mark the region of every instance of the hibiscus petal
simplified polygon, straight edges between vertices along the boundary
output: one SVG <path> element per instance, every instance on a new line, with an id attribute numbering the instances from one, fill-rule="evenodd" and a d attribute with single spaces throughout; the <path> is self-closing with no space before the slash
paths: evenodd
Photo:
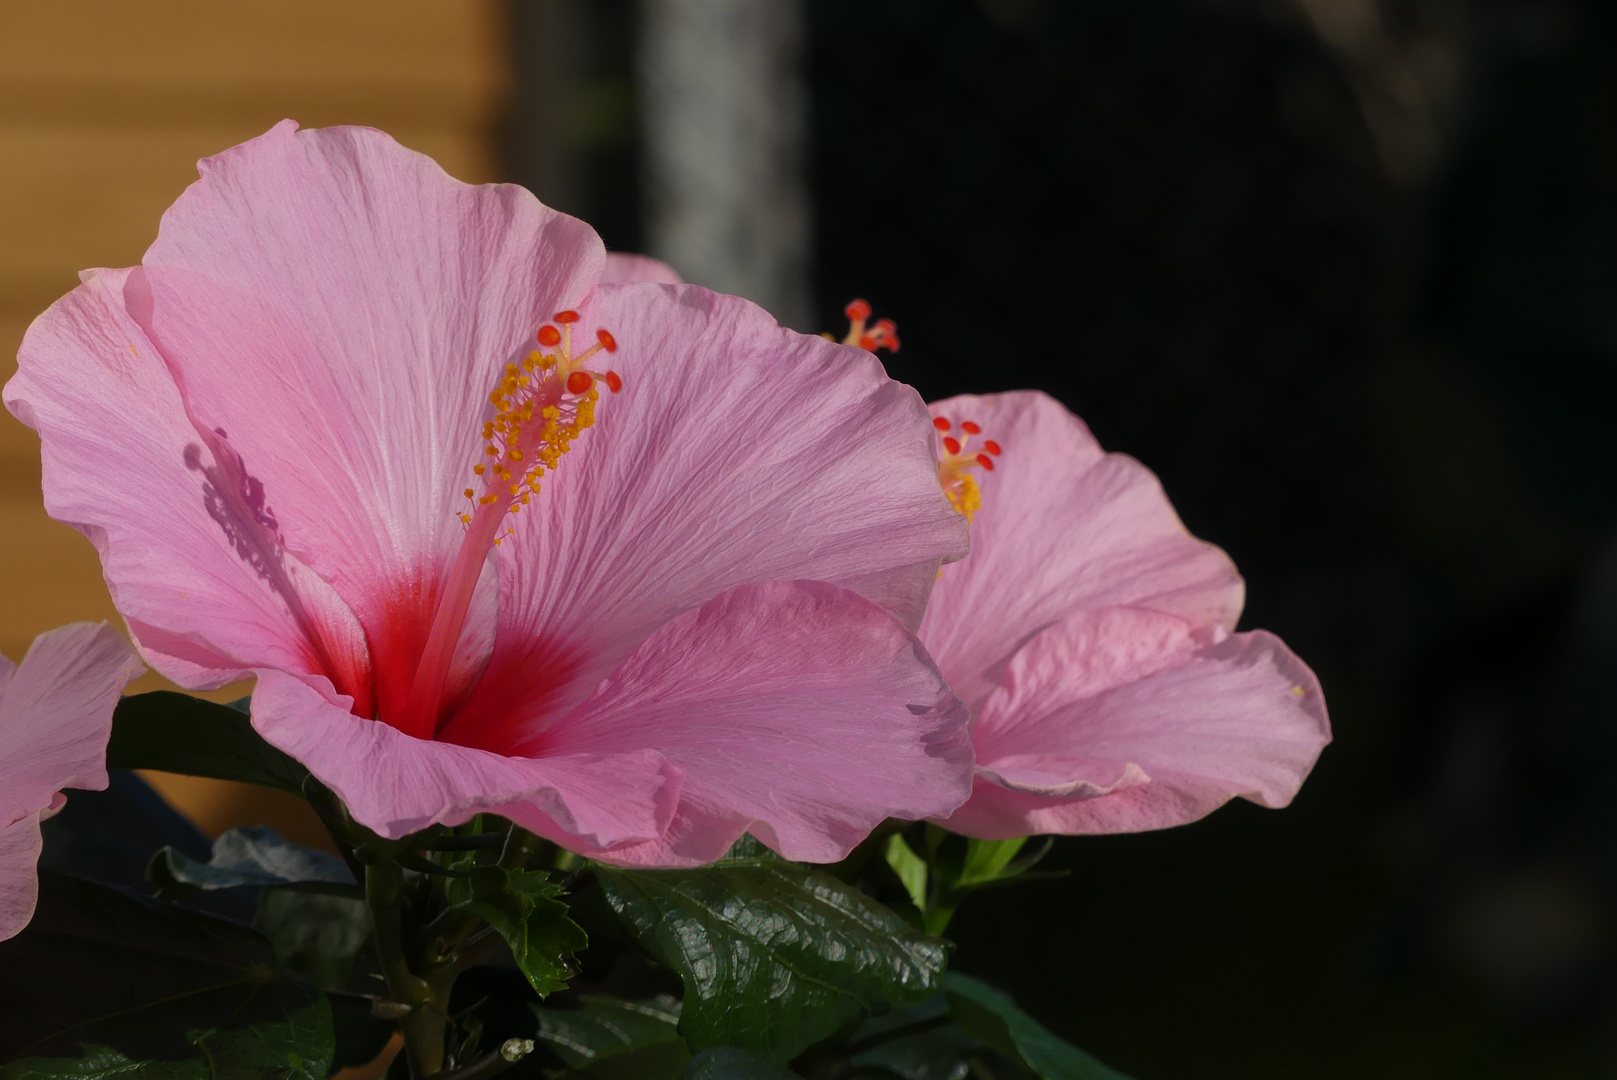
<path id="1" fill-rule="evenodd" d="M 381 722 L 361 719 L 303 680 L 275 671 L 261 671 L 253 700 L 253 725 L 270 742 L 297 759 L 341 798 L 355 819 L 385 837 L 398 838 L 434 824 L 459 825 L 484 810 L 499 813 L 572 848 L 605 847 L 659 837 L 669 826 L 679 789 L 679 774 L 661 755 L 638 746 L 619 751 L 565 753 L 539 758 L 513 757 L 410 737 Z"/>
<path id="2" fill-rule="evenodd" d="M 596 422 L 545 480 L 542 494 L 515 519 L 515 536 L 501 548 L 502 587 L 499 638 L 487 673 L 466 706 L 440 737 L 490 749 L 512 744 L 536 718 L 556 715 L 576 703 L 661 623 L 739 584 L 811 578 L 849 586 L 916 625 L 941 561 L 957 558 L 967 549 L 966 522 L 950 508 L 938 483 L 929 419 L 915 391 L 889 379 L 871 353 L 786 330 L 755 304 L 692 286 L 601 286 L 583 308 L 581 328 L 608 327 L 619 345 L 610 361 L 624 376 L 622 393 L 602 395 Z"/>
<path id="3" fill-rule="evenodd" d="M 612 753 L 650 746 L 659 750 L 683 775 L 678 814 L 668 835 L 656 843 L 591 853 L 628 865 L 691 865 L 713 860 L 748 830 L 788 858 L 822 862 L 840 860 L 885 817 L 912 819 L 945 813 L 962 802 L 969 789 L 972 758 L 964 710 L 913 637 L 884 610 L 849 591 L 815 580 L 743 585 L 666 624 L 652 636 L 580 707 L 532 740 L 529 753 Z"/>
<path id="4" fill-rule="evenodd" d="M 262 136 L 200 163 L 202 176 L 165 215 L 160 235 L 143 260 L 152 301 L 138 317 L 169 365 L 200 428 L 221 429 L 270 504 L 285 546 L 331 585 L 356 614 L 370 641 L 382 711 L 392 711 L 407 689 L 438 598 L 439 582 L 465 534 L 457 517 L 482 447 L 481 427 L 502 366 L 531 349 L 534 330 L 554 313 L 580 302 L 602 272 L 605 249 L 588 225 L 544 207 L 516 185 L 467 186 L 378 131 L 351 127 L 300 131 L 288 120 Z"/>
<path id="5" fill-rule="evenodd" d="M 1331 736 L 1323 698 L 1315 675 L 1273 635 L 1259 631 L 1204 644 L 1210 634 L 1178 618 L 1139 609 L 1113 609 L 1082 614 L 1042 633 L 1014 656 L 1001 686 L 987 700 L 977 718 L 978 778 L 971 801 L 945 821 L 950 830 L 995 839 L 1038 833 L 1102 833 L 1163 828 L 1197 819 L 1237 795 L 1272 808 L 1289 804 Z"/>
<path id="6" fill-rule="evenodd" d="M 37 891 L 36 867 L 41 845 L 39 822 L 62 805 L 61 788 L 103 789 L 109 783 L 104 761 L 114 710 L 123 687 L 145 670 L 123 637 L 108 624 L 77 623 L 38 636 L 19 666 L 0 659 L 7 675 L 0 690 L 0 941 L 15 935 L 31 920 Z"/>
<path id="7" fill-rule="evenodd" d="M 986 396 L 962 396 L 935 403 L 930 411 L 956 425 L 972 420 L 1003 449 L 992 472 L 979 474 L 982 505 L 972 521 L 970 556 L 945 570 L 934 591 L 920 635 L 955 689 L 975 708 L 996 684 L 1009 656 L 1035 633 L 1076 612 L 1126 603 L 1185 617 L 1197 625 L 1233 629 L 1243 603 L 1243 582 L 1223 551 L 1188 534 L 1153 474 L 1131 458 L 1104 452 L 1083 423 L 1052 398 L 1039 392 L 1022 391 Z"/>
<path id="8" fill-rule="evenodd" d="M 165 674 L 192 687 L 220 685 L 239 677 L 255 662 L 298 671 L 317 671 L 327 666 L 351 673 L 365 669 L 365 642 L 350 612 L 325 583 L 280 548 L 251 505 L 251 476 L 233 472 L 206 447 L 161 356 L 126 309 L 126 286 L 132 287 L 139 271 L 109 270 L 87 274 L 84 284 L 52 306 L 30 328 L 19 353 L 18 373 L 5 387 L 6 406 L 41 435 L 45 505 L 50 515 L 79 529 L 96 545 L 116 603 L 152 662 Z"/>
<path id="9" fill-rule="evenodd" d="M 37 812 L 24 815 L 9 823 L 0 817 L 0 942 L 17 935 L 31 920 L 36 906 L 38 886 L 37 865 L 42 846 L 40 826 L 41 815 Z"/>
<path id="10" fill-rule="evenodd" d="M 145 670 L 121 634 L 107 623 L 74 623 L 39 635 L 0 692 L 0 823 L 21 814 L 49 810 L 55 794 L 65 787 L 100 789 L 106 787 L 105 751 L 110 736 L 113 710 L 125 685 Z"/>
<path id="11" fill-rule="evenodd" d="M 683 280 L 678 273 L 665 263 L 645 255 L 611 252 L 606 255 L 605 269 L 600 279 L 602 284 L 624 284 L 645 282 L 664 284 L 682 284 Z"/>

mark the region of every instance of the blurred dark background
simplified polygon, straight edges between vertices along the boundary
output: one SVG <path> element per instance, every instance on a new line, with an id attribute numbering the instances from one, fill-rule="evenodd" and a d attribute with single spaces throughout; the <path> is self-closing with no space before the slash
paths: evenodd
<path id="1" fill-rule="evenodd" d="M 1112 0 L 809 0 L 803 32 L 814 312 L 828 330 L 856 294 L 898 322 L 905 348 L 887 364 L 927 397 L 1037 386 L 1064 400 L 1103 441 L 1156 469 L 1190 529 L 1228 549 L 1250 582 L 1246 626 L 1276 630 L 1320 672 L 1337 739 L 1290 810 L 1233 805 L 1195 825 L 1150 835 L 1064 839 L 1051 857 L 1071 878 L 977 896 L 955 923 L 958 968 L 1004 984 L 1053 1029 L 1142 1080 L 1192 1078 L 1617 1077 L 1617 532 L 1617 7 L 1588 0 L 1301 0 L 1267 3 Z M 615 248 L 642 249 L 646 236 L 634 163 L 633 4 L 585 4 L 583 83 L 599 108 L 577 144 L 583 165 L 611 177 L 569 194 Z M 509 171 L 522 180 L 519 92 Z"/>

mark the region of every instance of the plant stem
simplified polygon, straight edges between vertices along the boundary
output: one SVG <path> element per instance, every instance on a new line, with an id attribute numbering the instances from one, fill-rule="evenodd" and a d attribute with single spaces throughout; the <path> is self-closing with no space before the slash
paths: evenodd
<path id="1" fill-rule="evenodd" d="M 963 897 L 955 895 L 953 890 L 948 890 L 946 899 L 942 894 L 929 903 L 923 915 L 923 924 L 926 933 L 939 937 L 945 932 Z"/>
<path id="2" fill-rule="evenodd" d="M 439 1080 L 481 1080 L 493 1076 L 515 1064 L 532 1051 L 533 1041 L 524 1039 L 509 1039 L 501 1048 L 464 1067 L 440 1074 Z"/>
<path id="3" fill-rule="evenodd" d="M 541 838 L 513 823 L 510 828 L 498 864 L 507 869 L 523 869 L 541 843 Z"/>
<path id="4" fill-rule="evenodd" d="M 405 1042 L 405 1051 L 412 1075 L 417 1080 L 424 1080 L 442 1068 L 443 1058 L 445 1018 L 433 1000 L 433 988 L 411 970 L 406 956 L 402 929 L 403 869 L 393 863 L 373 863 L 366 867 L 365 879 L 366 897 L 373 919 L 375 944 L 382 973 L 392 1000 L 410 1005 L 410 1012 L 399 1023 Z"/>

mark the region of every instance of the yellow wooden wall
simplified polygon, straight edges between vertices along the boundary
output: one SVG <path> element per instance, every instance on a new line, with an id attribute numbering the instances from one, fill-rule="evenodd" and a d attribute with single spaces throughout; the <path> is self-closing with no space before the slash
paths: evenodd
<path id="1" fill-rule="evenodd" d="M 496 0 L 0 0 L 0 373 L 9 379 L 19 341 L 32 318 L 75 284 L 80 268 L 136 264 L 156 233 L 160 214 L 196 176 L 195 161 L 260 133 L 285 116 L 308 126 L 355 123 L 376 126 L 437 159 L 452 175 L 474 182 L 493 178 L 490 127 L 505 85 L 505 54 Z M 116 618 L 89 542 L 45 517 L 40 503 L 38 443 L 31 431 L 0 412 L 0 652 L 17 659 L 37 633 L 70 620 Z M 163 791 L 210 832 L 245 818 L 261 817 L 306 840 L 315 838 L 290 800 L 265 802 L 252 790 L 157 777 Z M 86 422 L 116 424 L 120 418 L 106 415 Z M 150 675 L 137 688 L 163 685 Z"/>

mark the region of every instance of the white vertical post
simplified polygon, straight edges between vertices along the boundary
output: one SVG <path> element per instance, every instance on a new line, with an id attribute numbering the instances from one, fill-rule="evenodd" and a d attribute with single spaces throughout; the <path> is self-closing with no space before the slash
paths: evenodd
<path id="1" fill-rule="evenodd" d="M 804 32 L 800 0 L 643 0 L 638 74 L 648 249 L 692 282 L 754 300 L 788 326 L 813 330 L 809 282 L 809 214 L 805 175 L 806 97 L 801 67 Z"/>

